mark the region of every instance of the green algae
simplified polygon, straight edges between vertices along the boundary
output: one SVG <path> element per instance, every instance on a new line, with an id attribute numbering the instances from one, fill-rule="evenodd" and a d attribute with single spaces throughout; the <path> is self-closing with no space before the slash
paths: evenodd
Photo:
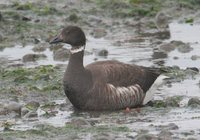
<path id="1" fill-rule="evenodd" d="M 56 107 L 56 103 L 54 102 L 49 102 L 51 103 L 47 103 L 41 106 L 41 109 L 45 111 L 49 109 L 49 108 L 53 108 L 52 109 Z"/>
<path id="2" fill-rule="evenodd" d="M 182 96 L 172 96 L 174 97 L 169 97 L 163 100 L 156 100 L 152 102 L 152 106 L 156 108 L 160 108 L 173 107 L 179 107 L 179 105 L 181 101 L 183 98 Z"/>
<path id="3" fill-rule="evenodd" d="M 45 5 L 41 3 L 39 3 L 27 2 L 23 3 L 16 1 L 17 2 L 13 2 L 13 4 L 7 5 L 8 6 L 2 8 L 1 15 L 3 16 L 3 20 L 0 23 L 0 29 L 2 30 L 3 34 L 3 39 L 1 42 L 4 44 L 1 44 L 0 48 L 5 48 L 9 45 L 6 44 L 11 44 L 12 47 L 18 43 L 27 44 L 34 43 L 34 38 L 38 38 L 44 40 L 48 38 L 49 36 L 48 34 L 44 34 L 44 31 L 48 32 L 50 30 L 49 29 L 46 22 L 44 24 L 42 19 L 46 19 L 48 15 L 54 16 L 53 15 L 60 16 L 64 15 L 63 14 L 62 10 L 58 10 L 50 5 Z M 52 29 L 58 28 L 56 24 L 49 27 Z"/>
<path id="4" fill-rule="evenodd" d="M 77 21 L 81 18 L 76 15 L 78 14 L 73 13 L 71 14 L 70 15 L 68 19 L 71 21 L 76 22 L 74 23 L 79 22 Z"/>
<path id="5" fill-rule="evenodd" d="M 63 89 L 61 80 L 63 75 L 62 71 L 52 66 L 43 66 L 39 68 L 21 68 L 21 70 L 17 68 L 8 68 L 7 74 L 11 73 L 12 77 L 10 77 L 5 73 L 5 77 L 1 77 L 1 75 L 5 70 L 4 68 L 0 75 L 0 82 L 4 85 L 0 85 L 1 93 L 8 93 L 19 96 L 22 94 L 26 94 L 30 92 L 35 93 L 40 93 L 44 94 L 53 92 L 60 93 Z M 12 27 L 12 31 L 10 34 L 17 34 L 19 40 L 24 42 L 28 42 L 30 43 L 29 39 L 33 38 L 34 35 L 40 35 L 46 33 L 44 32 L 54 34 L 52 25 L 41 23 L 39 21 L 34 23 L 34 20 L 44 18 L 48 15 L 54 15 L 53 11 L 55 10 L 49 8 L 52 8 L 48 6 L 44 6 L 40 9 L 34 8 L 34 4 L 30 4 L 30 8 L 28 5 L 23 5 L 25 10 L 20 10 L 14 11 L 6 15 L 4 11 L 3 12 L 4 19 L 3 23 L 8 24 L 9 27 Z M 41 128 L 36 128 L 36 130 L 18 131 L 4 131 L 5 134 L 0 133 L 0 138 L 2 137 L 5 139 L 59 139 L 60 135 L 70 139 L 72 137 L 78 139 L 82 139 L 81 135 L 93 134 L 112 133 L 116 135 L 121 133 L 122 135 L 130 132 L 131 131 L 128 127 L 120 126 L 109 126 L 105 125 L 95 126 L 91 126 L 87 128 L 79 128 L 73 125 L 68 125 L 68 123 L 65 127 L 59 128 L 48 126 Z M 152 6 L 151 2 L 153 3 L 157 1 L 153 0 L 135 0 L 130 7 L 128 1 L 121 1 L 122 3 L 125 2 L 125 4 L 118 3 L 116 0 L 114 4 L 104 10 L 110 10 L 114 16 L 118 17 L 150 16 L 154 16 L 156 12 L 160 10 L 160 4 Z M 187 71 L 181 70 L 177 68 L 168 70 L 167 75 L 175 79 L 185 79 L 187 76 Z M 157 102 L 156 108 L 162 108 L 167 109 L 164 107 L 172 106 L 176 107 L 178 100 L 174 99 L 176 100 L 171 103 L 167 106 L 166 100 Z M 23 15 L 29 17 L 37 17 L 30 20 L 33 21 L 23 21 L 21 18 Z M 6 36 L 4 43 L 8 42 L 12 40 L 16 41 L 18 39 L 12 39 Z M 141 6 L 145 1 L 150 6 L 146 9 Z M 11 22 L 7 21 L 6 17 L 12 18 Z M 194 8 L 191 6 L 186 6 L 189 4 L 185 2 L 185 7 Z M 92 8 L 97 12 L 95 14 L 100 14 L 96 8 Z M 153 22 L 150 26 L 154 27 L 155 25 Z M 19 75 L 12 74 L 15 72 L 19 73 Z M 119 115 L 119 119 L 125 117 Z M 80 22 L 75 20 L 70 22 Z M 110 6 L 109 3 L 104 6 Z M 68 18 L 64 21 L 68 22 Z M 41 39 L 43 40 L 47 38 L 47 37 Z M 89 0 L 90 3 L 93 0 Z M 87 14 L 93 14 L 92 12 Z M 24 71 L 25 74 L 23 74 L 23 69 Z M 51 28 L 51 31 L 48 30 Z M 28 32 L 29 34 L 24 33 Z M 126 2 L 128 3 L 126 6 Z M 57 14 L 58 12 L 54 12 Z M 62 137 L 60 139 L 64 139 Z M 105 14 L 104 12 L 101 13 Z M 4 45 L 1 46 L 4 47 Z"/>
<path id="6" fill-rule="evenodd" d="M 186 20 L 185 18 L 185 23 L 187 23 L 191 24 L 195 21 L 194 20 L 193 18 L 187 18 Z"/>
<path id="7" fill-rule="evenodd" d="M 151 17 L 155 16 L 158 12 L 165 8 L 171 8 L 169 3 L 168 3 L 169 1 L 152 0 L 95 0 L 96 3 L 99 7 L 104 9 L 110 12 L 112 16 L 121 17 L 133 17 L 137 16 L 141 18 L 144 17 Z M 175 2 L 177 7 L 190 9 L 194 9 L 199 8 L 200 4 L 199 5 L 200 1 L 198 0 L 189 0 L 191 1 L 185 0 L 177 0 L 173 2 Z M 166 4 L 167 3 L 169 4 Z"/>
<path id="8" fill-rule="evenodd" d="M 14 86 L 11 85 L 15 85 L 16 86 L 15 88 L 19 87 L 23 87 L 29 90 L 30 91 L 34 90 L 42 92 L 59 91 L 63 90 L 62 89 L 62 84 L 61 80 L 62 78 L 62 74 L 60 70 L 56 68 L 51 65 L 46 65 L 48 66 L 41 66 L 34 68 L 18 68 L 2 69 L 0 72 L 0 80 L 2 84 L 1 89 L 5 91 L 6 89 L 9 91 L 13 90 L 14 89 L 9 88 Z M 16 92 L 14 91 L 11 93 Z"/>
<path id="9" fill-rule="evenodd" d="M 59 11 L 54 8 L 55 7 L 50 7 L 50 5 L 43 5 L 29 2 L 23 3 L 18 2 L 14 2 L 12 6 L 13 7 L 17 10 L 29 10 L 35 13 L 40 16 L 50 15 L 55 14 L 62 14 L 61 12 L 57 12 Z"/>
<path id="10" fill-rule="evenodd" d="M 45 6 L 41 8 L 37 8 L 33 9 L 33 13 L 34 12 L 39 15 L 42 16 L 56 14 L 60 14 L 60 15 L 64 13 L 62 13 L 57 11 L 55 8 L 47 6 Z"/>
<path id="11" fill-rule="evenodd" d="M 102 8 L 104 8 L 110 11 L 112 11 L 112 14 L 115 16 L 125 17 L 142 16 L 140 17 L 149 16 L 155 16 L 155 15 L 161 8 L 161 2 L 157 0 L 152 0 L 154 1 L 148 0 L 140 0 L 142 1 L 136 0 L 123 1 L 121 0 L 104 0 L 102 1 L 97 1 L 97 5 L 98 5 Z"/>
<path id="12" fill-rule="evenodd" d="M 164 101 L 162 100 L 157 100 L 153 102 L 153 107 L 159 108 L 163 108 L 167 106 L 166 105 Z"/>
<path id="13" fill-rule="evenodd" d="M 195 68 L 191 68 L 189 67 L 185 69 L 180 69 L 179 67 L 175 66 L 173 67 L 162 67 L 160 68 L 163 73 L 164 73 L 172 79 L 176 79 L 177 81 L 181 81 L 185 79 L 189 79 L 187 78 L 192 79 L 190 78 L 194 79 L 195 77 L 199 72 L 195 70 L 197 69 Z"/>
<path id="14" fill-rule="evenodd" d="M 125 126 L 109 126 L 105 125 L 101 126 L 94 126 L 82 128 L 78 127 L 76 127 L 70 124 L 67 124 L 63 127 L 55 127 L 48 125 L 40 125 L 36 126 L 36 129 L 34 129 L 23 131 L 4 131 L 4 133 L 0 133 L 0 137 L 7 139 L 10 138 L 17 138 L 26 139 L 32 137 L 33 139 L 36 138 L 40 139 L 45 138 L 59 138 L 59 136 L 64 136 L 67 138 L 75 136 L 77 136 L 77 137 L 81 135 L 88 134 L 88 133 L 92 135 L 98 134 L 100 135 L 103 133 L 109 133 L 115 135 L 119 135 L 119 131 L 122 135 L 124 133 L 126 134 L 132 131 L 127 127 Z"/>
<path id="15" fill-rule="evenodd" d="M 18 3 L 20 2 L 15 1 L 14 3 L 13 1 L 12 7 L 13 7 L 17 10 L 31 10 L 33 6 L 33 4 L 29 2 L 27 2 L 24 4 Z"/>

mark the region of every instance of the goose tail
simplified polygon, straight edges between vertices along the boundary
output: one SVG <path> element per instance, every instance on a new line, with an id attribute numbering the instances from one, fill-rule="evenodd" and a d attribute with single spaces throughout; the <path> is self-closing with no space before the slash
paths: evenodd
<path id="1" fill-rule="evenodd" d="M 168 79 L 170 77 L 163 75 L 158 76 L 157 78 L 149 89 L 146 93 L 146 94 L 143 101 L 142 105 L 145 105 L 146 104 L 153 99 L 154 94 L 156 90 L 157 89 L 165 83 L 164 79 Z"/>

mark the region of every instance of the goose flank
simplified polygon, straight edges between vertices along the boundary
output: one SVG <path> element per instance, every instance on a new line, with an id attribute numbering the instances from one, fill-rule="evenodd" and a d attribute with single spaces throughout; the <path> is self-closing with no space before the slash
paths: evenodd
<path id="1" fill-rule="evenodd" d="M 86 43 L 86 38 L 84 33 L 80 27 L 74 26 L 69 26 L 64 28 L 61 32 L 50 41 L 50 44 L 61 43 L 59 42 L 65 43 L 71 45 L 69 62 L 66 70 L 64 75 L 63 82 L 65 94 L 73 105 L 75 108 L 83 110 L 115 110 L 124 109 L 128 107 L 131 108 L 137 107 L 147 103 L 152 99 L 153 95 L 153 89 L 158 87 L 162 82 L 161 82 L 165 77 L 160 78 L 160 73 L 149 68 L 139 66 L 135 65 L 131 65 L 119 62 L 114 60 L 94 62 L 84 67 L 83 63 L 84 51 Z M 153 85 L 157 80 L 158 79 L 159 84 Z"/>

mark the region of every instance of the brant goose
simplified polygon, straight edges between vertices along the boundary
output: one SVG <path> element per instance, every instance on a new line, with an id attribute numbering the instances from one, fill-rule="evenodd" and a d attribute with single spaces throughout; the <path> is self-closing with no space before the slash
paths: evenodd
<path id="1" fill-rule="evenodd" d="M 154 70 L 150 68 L 143 67 L 135 65 L 131 65 L 112 60 L 95 62 L 90 64 L 85 67 L 83 65 L 83 61 L 84 51 L 86 43 L 86 38 L 84 33 L 80 27 L 74 26 L 68 26 L 61 31 L 57 36 L 50 41 L 50 45 L 51 44 L 62 42 L 71 45 L 69 62 L 67 68 L 65 72 L 63 81 L 65 94 L 76 108 L 84 110 L 113 110 L 137 107 L 145 104 L 149 102 L 153 97 L 154 90 L 159 86 L 166 77 L 167 76 L 162 76 Z"/>

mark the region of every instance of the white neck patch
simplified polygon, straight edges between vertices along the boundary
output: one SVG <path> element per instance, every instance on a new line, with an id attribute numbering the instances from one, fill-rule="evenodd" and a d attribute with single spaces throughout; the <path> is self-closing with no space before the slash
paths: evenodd
<path id="1" fill-rule="evenodd" d="M 71 54 L 73 54 L 83 51 L 85 48 L 85 46 L 80 46 L 80 47 L 76 49 L 72 49 L 70 50 Z"/>

